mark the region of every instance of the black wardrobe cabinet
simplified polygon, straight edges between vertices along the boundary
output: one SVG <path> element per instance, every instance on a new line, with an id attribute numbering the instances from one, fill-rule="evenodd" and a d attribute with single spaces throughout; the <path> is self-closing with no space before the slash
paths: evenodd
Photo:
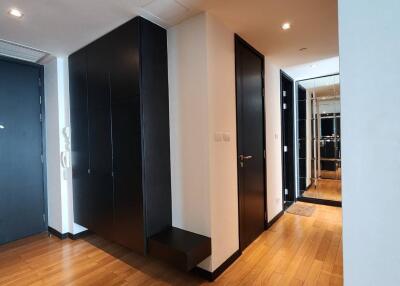
<path id="1" fill-rule="evenodd" d="M 75 222 L 102 236 L 140 253 L 155 256 L 186 270 L 191 269 L 211 254 L 211 239 L 191 232 L 172 227 L 171 202 L 169 119 L 168 79 L 167 56 L 167 35 L 164 29 L 140 17 L 137 17 L 69 56 L 71 131 L 72 165 L 74 208 Z"/>
<path id="2" fill-rule="evenodd" d="M 168 93 L 167 44 L 166 31 L 158 26 L 142 18 L 137 17 L 69 56 L 72 147 L 72 162 L 75 222 L 103 236 L 141 253 L 145 253 L 147 238 L 171 226 L 171 197 Z"/>

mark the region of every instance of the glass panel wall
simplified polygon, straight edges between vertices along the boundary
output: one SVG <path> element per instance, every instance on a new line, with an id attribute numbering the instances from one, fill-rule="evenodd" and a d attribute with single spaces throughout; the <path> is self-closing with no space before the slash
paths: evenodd
<path id="1" fill-rule="evenodd" d="M 340 124 L 340 88 L 339 75 L 333 75 L 314 79 L 299 81 L 297 87 L 297 100 L 298 110 L 297 115 L 298 133 L 298 181 L 300 196 L 333 201 L 341 201 L 341 147 Z"/>

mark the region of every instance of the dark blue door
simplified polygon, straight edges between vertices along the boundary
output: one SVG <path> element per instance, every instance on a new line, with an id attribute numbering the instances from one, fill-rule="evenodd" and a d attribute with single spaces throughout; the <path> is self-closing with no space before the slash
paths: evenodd
<path id="1" fill-rule="evenodd" d="M 33 65 L 6 59 L 0 57 L 0 244 L 19 239 L 45 230 L 44 213 L 45 213 L 44 204 L 43 168 L 41 156 L 42 152 L 42 138 L 40 92 L 39 82 L 41 71 L 40 66 Z"/>

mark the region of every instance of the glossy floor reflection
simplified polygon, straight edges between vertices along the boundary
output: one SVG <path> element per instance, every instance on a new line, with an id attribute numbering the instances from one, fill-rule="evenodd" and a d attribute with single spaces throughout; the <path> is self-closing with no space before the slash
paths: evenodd
<path id="1" fill-rule="evenodd" d="M 341 189 L 341 181 L 339 180 L 325 179 L 319 179 L 316 188 L 313 183 L 303 194 L 304 197 L 321 199 L 325 200 L 340 201 L 342 200 Z"/>

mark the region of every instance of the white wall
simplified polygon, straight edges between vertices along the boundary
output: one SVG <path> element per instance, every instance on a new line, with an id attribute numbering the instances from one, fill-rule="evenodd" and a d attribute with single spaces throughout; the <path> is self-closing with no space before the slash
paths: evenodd
<path id="1" fill-rule="evenodd" d="M 399 211 L 400 189 L 399 185 L 400 163 L 400 142 L 399 115 L 400 98 L 399 93 L 400 71 L 399 67 L 400 57 L 400 30 L 399 21 L 400 1 L 396 0 L 365 1 L 359 0 L 348 1 L 339 0 L 339 28 L 341 77 L 343 181 L 343 231 L 344 253 L 344 277 L 345 285 L 379 285 L 394 286 L 400 284 L 400 244 Z"/>
<path id="2" fill-rule="evenodd" d="M 236 125 L 234 47 L 233 34 L 210 15 L 203 13 L 168 30 L 168 48 L 170 99 L 172 201 L 174 226 L 212 237 L 212 256 L 201 264 L 202 268 L 213 271 L 238 249 L 238 211 L 236 161 Z M 230 140 L 216 142 L 216 134 L 228 136 Z"/>
<path id="3" fill-rule="evenodd" d="M 69 92 L 68 69 L 67 59 L 61 58 L 54 58 L 44 65 L 44 83 L 45 87 L 46 129 L 47 181 L 48 211 L 48 225 L 61 233 L 77 233 L 84 230 L 81 226 L 74 224 L 73 215 L 72 180 L 72 175 L 71 168 L 62 168 L 61 163 L 61 152 L 69 151 L 68 141 L 64 133 L 64 128 L 70 126 L 69 109 Z"/>
<path id="4" fill-rule="evenodd" d="M 207 44 L 209 115 L 209 141 L 210 159 L 209 163 L 211 211 L 211 220 L 212 250 L 213 254 L 212 262 L 213 271 L 239 249 L 238 215 L 237 154 L 236 131 L 236 101 L 235 78 L 235 67 L 234 34 L 221 24 L 211 15 L 207 13 Z M 220 141 L 216 139 L 219 135 L 226 136 Z"/>
<path id="5" fill-rule="evenodd" d="M 59 126 L 59 113 L 58 106 L 59 106 L 58 95 L 57 58 L 55 58 L 44 66 L 44 78 L 46 117 L 45 115 L 46 135 L 47 175 L 47 190 L 48 212 L 48 225 L 53 228 L 62 233 L 63 231 L 61 187 L 61 182 L 60 149 Z"/>
<path id="6" fill-rule="evenodd" d="M 172 207 L 172 218 L 174 226 L 182 228 L 209 236 L 211 235 L 210 222 L 209 175 L 209 143 L 208 116 L 207 57 L 206 26 L 205 15 L 202 14 L 168 30 L 168 53 L 170 117 L 171 163 Z"/>
<path id="7" fill-rule="evenodd" d="M 280 80 L 280 68 L 275 65 L 266 58 L 265 73 L 265 93 L 266 131 L 267 179 L 267 205 L 268 221 L 270 221 L 278 214 L 282 211 L 282 180 L 281 135 L 281 125 Z"/>
<path id="8" fill-rule="evenodd" d="M 200 266 L 206 270 L 213 271 L 235 252 L 239 249 L 238 232 L 238 201 L 237 178 L 236 121 L 235 68 L 234 45 L 234 33 L 229 30 L 210 14 L 203 13 L 168 30 L 171 142 L 172 195 L 173 225 L 185 229 L 212 237 L 212 257 L 203 262 Z M 282 203 L 280 105 L 280 69 L 266 60 L 266 88 L 267 180 L 267 200 L 269 220 L 273 219 L 282 209 Z"/>

